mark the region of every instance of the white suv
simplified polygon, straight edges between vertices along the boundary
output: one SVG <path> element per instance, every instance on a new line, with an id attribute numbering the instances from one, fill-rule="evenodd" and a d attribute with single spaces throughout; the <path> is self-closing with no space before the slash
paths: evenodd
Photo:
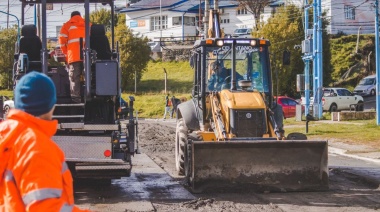
<path id="1" fill-rule="evenodd" d="M 325 111 L 329 111 L 331 112 L 343 110 L 349 110 L 353 109 L 357 111 L 363 111 L 364 109 L 364 102 L 363 97 L 359 95 L 355 95 L 345 88 L 324 88 L 323 91 L 322 103 L 324 112 Z"/>
<path id="2" fill-rule="evenodd" d="M 355 95 L 345 88 L 338 88 L 332 87 L 330 88 L 324 88 L 323 91 L 323 95 L 321 100 L 323 108 L 323 111 L 327 111 L 332 112 L 344 110 L 350 110 L 363 111 L 364 109 L 364 102 L 363 97 L 359 95 Z M 313 108 L 314 98 L 310 96 L 310 106 L 309 106 L 312 111 Z M 306 102 L 304 97 L 302 97 L 301 100 L 301 105 L 305 105 Z"/>

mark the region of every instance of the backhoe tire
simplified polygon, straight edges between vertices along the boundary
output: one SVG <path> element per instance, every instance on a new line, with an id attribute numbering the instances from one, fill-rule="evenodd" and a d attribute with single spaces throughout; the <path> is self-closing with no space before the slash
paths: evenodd
<path id="1" fill-rule="evenodd" d="M 195 141 L 201 141 L 203 140 L 201 136 L 194 132 L 188 134 L 187 139 L 185 153 L 184 163 L 185 181 L 190 185 L 192 185 L 192 180 L 193 182 L 192 175 L 193 172 L 192 167 L 192 142 Z"/>
<path id="2" fill-rule="evenodd" d="M 185 148 L 187 141 L 188 132 L 187 128 L 184 123 L 183 118 L 179 119 L 178 118 L 176 130 L 175 149 L 176 170 L 179 175 L 184 175 L 185 173 L 184 169 L 185 167 L 184 163 L 185 153 Z"/>

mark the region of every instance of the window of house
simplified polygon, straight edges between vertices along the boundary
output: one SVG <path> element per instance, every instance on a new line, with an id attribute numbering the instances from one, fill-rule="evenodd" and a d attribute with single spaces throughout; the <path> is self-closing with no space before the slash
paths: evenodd
<path id="1" fill-rule="evenodd" d="M 239 8 L 238 10 L 237 8 L 237 15 L 244 15 L 248 14 L 248 13 L 247 9 L 243 8 Z"/>
<path id="2" fill-rule="evenodd" d="M 155 16 L 154 16 L 150 18 L 151 23 L 150 28 L 151 31 L 158 30 L 160 30 L 161 29 L 160 27 L 162 23 L 162 30 L 163 29 L 167 29 L 168 24 L 167 17 L 168 16 L 161 16 L 162 17 L 162 21 L 160 21 L 160 16 Z"/>
<path id="3" fill-rule="evenodd" d="M 184 25 L 190 26 L 194 26 L 195 24 L 195 17 L 184 16 Z M 177 16 L 179 17 L 174 17 L 172 18 L 172 22 L 173 26 L 180 25 L 182 25 L 182 16 Z"/>
<path id="4" fill-rule="evenodd" d="M 221 22 L 221 23 L 226 24 L 226 23 L 230 23 L 230 19 L 229 18 L 225 18 L 223 19 L 222 17 Z"/>
<path id="5" fill-rule="evenodd" d="M 344 6 L 345 19 L 355 20 L 355 7 L 347 5 Z"/>

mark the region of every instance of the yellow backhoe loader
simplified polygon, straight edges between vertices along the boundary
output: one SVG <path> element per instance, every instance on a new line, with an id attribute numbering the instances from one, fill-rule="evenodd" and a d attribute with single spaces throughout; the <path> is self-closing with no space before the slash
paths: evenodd
<path id="1" fill-rule="evenodd" d="M 224 33 L 220 31 L 218 10 L 212 10 L 210 14 L 213 20 L 208 31 L 209 38 L 197 40 L 192 51 L 190 63 L 194 71 L 194 80 L 192 94 L 192 99 L 179 105 L 177 110 L 178 114 L 176 131 L 175 150 L 176 167 L 179 174 L 185 175 L 192 191 L 196 193 L 211 190 L 215 188 L 239 187 L 250 188 L 259 191 L 312 191 L 328 189 L 328 141 L 306 140 L 306 135 L 290 134 L 286 137 L 283 128 L 283 114 L 281 106 L 274 101 L 269 55 L 270 42 L 264 39 L 248 38 L 221 38 Z"/>

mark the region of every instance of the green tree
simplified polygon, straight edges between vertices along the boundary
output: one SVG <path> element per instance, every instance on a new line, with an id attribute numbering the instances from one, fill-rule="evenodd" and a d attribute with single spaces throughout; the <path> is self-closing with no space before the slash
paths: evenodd
<path id="1" fill-rule="evenodd" d="M 297 96 L 296 89 L 296 83 L 295 83 L 297 74 L 304 74 L 304 63 L 302 59 L 302 54 L 300 50 L 295 50 L 294 45 L 300 45 L 302 40 L 304 40 L 303 11 L 298 7 L 294 5 L 289 5 L 285 7 L 280 7 L 278 11 L 274 15 L 274 16 L 268 19 L 267 23 L 263 24 L 258 30 L 253 32 L 254 36 L 259 37 L 263 37 L 271 41 L 271 63 L 273 79 L 273 88 L 275 92 L 278 87 L 278 95 L 282 95 Z M 324 41 L 323 46 L 324 80 L 324 84 L 328 84 L 330 82 L 331 64 L 330 65 L 331 56 L 328 45 L 328 39 L 325 29 L 324 31 L 323 37 Z M 288 50 L 291 54 L 290 59 L 290 65 L 282 65 L 282 55 L 284 50 Z M 278 73 L 278 79 L 282 79 L 277 81 L 276 76 Z M 312 65 L 310 70 L 312 74 Z M 324 26 L 327 26 L 324 21 Z"/>
<path id="2" fill-rule="evenodd" d="M 101 9 L 91 13 L 90 15 L 90 19 L 91 23 L 102 24 L 108 29 L 111 27 L 111 12 L 108 10 L 104 8 Z M 114 15 L 115 25 L 117 22 L 118 15 Z"/>
<path id="3" fill-rule="evenodd" d="M 7 29 L 0 29 L 0 88 L 3 89 L 12 89 L 12 72 L 14 61 L 15 46 L 17 39 L 17 26 L 15 26 L 15 27 Z"/>
<path id="4" fill-rule="evenodd" d="M 272 0 L 237 0 L 237 3 L 238 1 L 240 7 L 244 8 L 250 13 L 254 16 L 255 20 L 255 24 L 256 30 L 258 30 L 260 25 L 261 25 L 261 21 L 260 16 L 266 6 L 267 6 L 274 1 Z"/>
<path id="5" fill-rule="evenodd" d="M 137 74 L 136 78 L 139 82 L 143 74 L 146 70 L 146 67 L 150 59 L 150 55 L 151 51 L 147 43 L 149 39 L 145 38 L 140 38 L 133 35 L 132 30 L 128 28 L 125 24 L 126 20 L 124 15 L 119 15 L 119 21 L 117 27 L 115 31 L 116 39 L 119 43 L 120 58 L 122 73 L 122 89 L 125 90 L 133 88 L 134 83 L 132 83 L 135 78 L 135 73 Z"/>

